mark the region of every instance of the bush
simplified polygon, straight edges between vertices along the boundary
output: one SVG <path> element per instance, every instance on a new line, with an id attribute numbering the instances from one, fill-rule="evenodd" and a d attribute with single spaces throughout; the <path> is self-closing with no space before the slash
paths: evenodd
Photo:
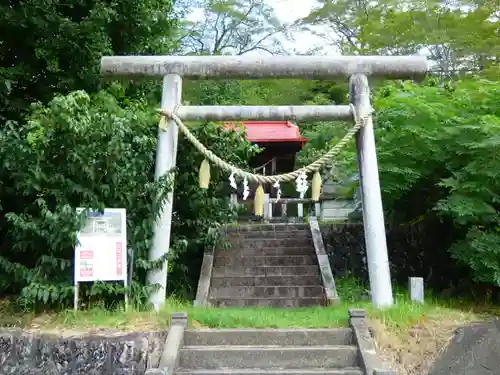
<path id="1" fill-rule="evenodd" d="M 123 207 L 127 209 L 128 250 L 134 252 L 135 263 L 132 295 L 142 301 L 149 292 L 144 286 L 145 275 L 148 268 L 155 265 L 147 261 L 158 199 L 163 200 L 172 186 L 167 176 L 153 183 L 155 149 L 158 119 L 145 102 L 138 100 L 121 103 L 111 94 L 104 92 L 91 96 L 80 90 L 65 96 L 58 96 L 45 107 L 36 104 L 26 124 L 8 123 L 0 133 L 1 161 L 0 203 L 2 215 L 0 219 L 1 246 L 0 251 L 0 293 L 21 294 L 26 302 L 40 301 L 59 305 L 68 303 L 72 296 L 73 250 L 80 221 L 75 211 L 78 206 L 102 210 L 106 207 Z M 213 190 L 204 191 L 198 188 L 197 170 L 202 159 L 181 136 L 179 141 L 178 166 L 176 171 L 175 194 L 170 257 L 175 261 L 171 267 L 173 278 L 171 285 L 185 287 L 186 270 L 183 263 L 186 258 L 195 260 L 209 240 L 209 229 L 231 218 L 221 172 L 212 171 Z M 244 166 L 250 151 L 247 142 L 241 142 L 237 134 L 223 131 L 212 124 L 193 129 L 202 141 L 228 160 Z M 82 294 L 102 298 L 121 291 L 114 283 L 97 283 Z"/>
<path id="2" fill-rule="evenodd" d="M 445 84 L 432 79 L 420 85 L 407 82 L 394 82 L 378 87 L 373 100 L 378 163 L 389 242 L 393 241 L 394 248 L 390 258 L 397 279 L 402 280 L 417 273 L 440 289 L 456 288 L 470 289 L 472 282 L 500 287 L 500 203 L 500 159 L 496 157 L 500 143 L 500 82 L 473 77 Z M 358 181 L 351 185 L 347 180 L 357 172 L 355 149 L 351 143 L 337 159 L 340 180 L 346 181 L 346 190 L 356 191 Z M 326 149 L 337 141 L 325 138 L 325 123 L 315 130 L 317 139 L 323 139 Z M 340 240 L 332 236 L 333 244 Z"/>
<path id="3" fill-rule="evenodd" d="M 500 198 L 500 160 L 493 155 L 498 154 L 500 125 L 500 82 L 471 78 L 451 84 L 440 85 L 430 79 L 425 85 L 391 83 L 378 90 L 374 103 L 376 110 L 376 132 L 382 194 L 389 224 L 397 225 L 424 222 L 434 226 L 426 229 L 431 233 L 436 233 L 442 238 L 453 237 L 453 245 L 435 251 L 449 251 L 454 259 L 471 270 L 475 281 L 500 286 L 500 259 L 498 247 L 500 240 L 500 218 L 498 214 Z M 355 166 L 353 153 L 345 159 L 344 168 L 350 174 Z M 441 260 L 447 257 L 435 256 Z M 441 233 L 435 229 L 440 226 Z"/>
<path id="4" fill-rule="evenodd" d="M 498 153 L 500 124 L 500 83 L 477 78 L 440 86 L 431 81 L 423 86 L 408 84 L 397 90 L 392 86 L 382 90 L 376 105 L 379 109 L 378 115 L 381 175 L 385 199 L 392 207 L 399 220 L 416 222 L 426 217 L 437 215 L 444 221 L 451 221 L 461 234 L 454 236 L 454 245 L 448 248 L 454 258 L 471 269 L 475 280 L 500 286 L 500 259 L 498 247 L 500 222 L 498 213 L 500 198 L 500 159 L 493 157 Z"/>

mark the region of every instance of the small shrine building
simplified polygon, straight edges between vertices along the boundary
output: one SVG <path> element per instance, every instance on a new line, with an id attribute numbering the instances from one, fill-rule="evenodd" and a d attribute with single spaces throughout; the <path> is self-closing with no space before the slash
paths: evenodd
<path id="1" fill-rule="evenodd" d="M 246 138 L 248 141 L 260 147 L 263 151 L 254 156 L 250 161 L 250 166 L 254 173 L 266 175 L 273 175 L 285 173 L 293 171 L 295 167 L 296 154 L 300 151 L 308 140 L 308 139 L 301 136 L 299 127 L 290 121 L 245 121 L 237 123 L 225 123 L 224 127 L 229 130 L 240 126 L 244 127 Z M 338 200 L 335 193 L 337 186 L 328 181 L 324 182 L 323 193 L 321 205 L 321 218 L 326 220 L 331 219 L 346 219 L 348 214 L 353 210 L 352 201 Z M 264 191 L 272 197 L 276 197 L 276 189 L 270 184 L 263 185 Z M 252 204 L 254 193 L 258 185 L 254 183 L 249 183 L 250 191 L 249 202 L 246 204 Z M 283 197 L 297 197 L 296 195 L 292 196 L 284 192 Z M 277 211 L 281 211 L 277 206 Z M 276 212 L 279 216 L 280 212 Z"/>

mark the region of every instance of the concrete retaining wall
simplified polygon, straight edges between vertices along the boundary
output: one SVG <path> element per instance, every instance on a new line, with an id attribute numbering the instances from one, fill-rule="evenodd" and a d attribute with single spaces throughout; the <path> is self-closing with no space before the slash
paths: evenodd
<path id="1" fill-rule="evenodd" d="M 161 356 L 167 332 L 137 333 L 109 337 L 103 336 L 70 337 L 66 338 L 48 335 L 42 335 L 17 331 L 0 331 L 0 374 L 31 375 L 74 375 L 78 374 L 95 375 L 143 375 L 148 368 L 157 367 Z"/>

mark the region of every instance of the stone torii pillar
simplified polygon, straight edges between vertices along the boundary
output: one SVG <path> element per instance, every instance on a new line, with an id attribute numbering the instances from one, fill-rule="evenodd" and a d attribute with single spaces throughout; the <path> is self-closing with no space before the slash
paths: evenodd
<path id="1" fill-rule="evenodd" d="M 108 56 L 101 59 L 101 72 L 104 76 L 128 78 L 163 78 L 163 89 L 161 107 L 170 110 L 177 108 L 177 116 L 183 120 L 209 120 L 213 121 L 250 120 L 339 120 L 353 119 L 353 114 L 350 106 L 281 106 L 277 107 L 247 106 L 181 106 L 182 76 L 194 79 L 260 79 L 281 78 L 314 79 L 350 78 L 351 101 L 359 118 L 367 115 L 371 109 L 367 76 L 389 79 L 420 79 L 427 71 L 428 66 L 426 58 L 421 56 L 273 56 L 269 57 L 243 56 Z M 365 235 L 372 301 L 377 308 L 393 305 L 393 299 L 388 258 L 373 127 L 371 118 L 360 131 L 357 137 L 358 163 L 360 171 Z M 160 177 L 175 167 L 176 159 L 178 130 L 174 121 L 168 120 L 168 131 L 159 130 L 155 177 Z M 173 195 L 172 191 L 164 204 L 159 219 L 155 224 L 153 244 L 149 256 L 150 260 L 156 260 L 168 254 L 169 249 Z M 148 284 L 160 284 L 159 290 L 151 295 L 150 301 L 157 310 L 165 301 L 167 277 L 167 262 L 159 269 L 149 271 Z"/>

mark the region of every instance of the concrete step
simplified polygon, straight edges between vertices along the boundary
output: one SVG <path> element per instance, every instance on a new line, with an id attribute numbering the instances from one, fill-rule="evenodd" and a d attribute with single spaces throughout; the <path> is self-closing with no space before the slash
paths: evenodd
<path id="1" fill-rule="evenodd" d="M 262 287 L 251 286 L 231 287 L 210 288 L 210 296 L 213 298 L 245 298 L 249 297 L 254 298 L 270 298 L 274 297 L 281 298 L 311 298 L 316 297 L 320 298 L 325 296 L 323 287 L 319 285 L 315 286 L 266 286 Z"/>
<path id="2" fill-rule="evenodd" d="M 253 231 L 244 233 L 240 233 L 239 236 L 246 239 L 261 238 L 312 238 L 310 231 L 301 230 L 299 231 L 286 231 L 278 232 L 262 230 L 263 231 Z"/>
<path id="3" fill-rule="evenodd" d="M 223 242 L 231 245 L 229 249 L 252 248 L 265 248 L 288 247 L 298 247 L 309 248 L 313 249 L 313 242 L 311 238 L 300 237 L 300 238 L 287 237 L 285 238 L 278 238 L 271 237 L 267 238 L 253 238 L 249 239 L 241 238 L 229 238 L 223 239 Z"/>
<path id="4" fill-rule="evenodd" d="M 219 369 L 224 368 L 243 369 L 252 368 L 281 369 L 334 368 L 353 367 L 358 365 L 359 356 L 357 346 L 342 346 L 236 346 L 185 346 L 180 350 L 179 367 L 185 369 Z"/>
<path id="5" fill-rule="evenodd" d="M 206 329 L 186 330 L 184 337 L 184 345 L 210 346 L 217 345 L 243 345 L 302 346 L 335 345 L 354 345 L 353 331 L 348 328 L 320 329 L 243 329 Z"/>
<path id="6" fill-rule="evenodd" d="M 215 255 L 218 256 L 284 256 L 293 256 L 308 255 L 315 256 L 315 252 L 312 245 L 302 247 L 298 246 L 278 247 L 259 247 L 261 248 L 253 247 L 234 247 L 226 249 L 221 248 L 216 250 Z"/>
<path id="7" fill-rule="evenodd" d="M 212 273 L 213 277 L 251 276 L 286 276 L 309 275 L 319 275 L 319 266 L 315 265 L 305 265 L 303 266 L 266 266 L 256 267 L 234 266 L 228 266 L 214 267 Z"/>
<path id="8" fill-rule="evenodd" d="M 325 297 L 295 298 L 280 298 L 276 297 L 272 298 L 253 298 L 249 297 L 243 298 L 223 298 L 210 296 L 209 302 L 212 306 L 219 307 L 254 307 L 277 308 L 298 308 L 303 307 L 324 306 L 326 305 L 326 301 Z"/>
<path id="9" fill-rule="evenodd" d="M 230 233 L 242 233 L 256 231 L 272 231 L 276 232 L 289 231 L 310 231 L 309 225 L 304 223 L 300 224 L 284 223 L 276 223 L 274 224 L 250 224 L 246 225 L 244 224 L 236 226 L 229 226 L 222 228 L 223 232 Z"/>
<path id="10" fill-rule="evenodd" d="M 206 369 L 186 370 L 176 371 L 176 374 L 183 375 L 366 375 L 359 367 L 350 367 L 352 368 L 332 369 L 326 369 L 322 368 L 314 369 L 274 369 L 270 370 L 260 369 Z"/>
<path id="11" fill-rule="evenodd" d="M 312 254 L 310 255 L 288 256 L 233 256 L 221 256 L 218 254 L 215 258 L 214 263 L 214 267 L 225 266 L 239 266 L 250 267 L 273 266 L 293 266 L 314 265 L 318 264 L 316 256 Z"/>
<path id="12" fill-rule="evenodd" d="M 246 286 L 271 286 L 294 285 L 301 285 L 305 286 L 316 285 L 322 285 L 322 281 L 319 272 L 314 275 L 307 275 L 273 276 L 236 276 L 228 277 L 224 276 L 220 277 L 212 277 L 211 282 L 211 288 L 235 287 Z"/>

